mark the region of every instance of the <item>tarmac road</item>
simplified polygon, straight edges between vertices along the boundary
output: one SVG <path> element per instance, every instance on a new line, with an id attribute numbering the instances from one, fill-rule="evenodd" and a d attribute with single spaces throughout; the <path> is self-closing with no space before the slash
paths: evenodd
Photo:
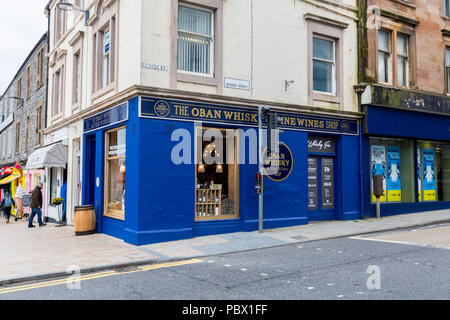
<path id="1" fill-rule="evenodd" d="M 189 300 L 265 300 L 280 299 L 299 300 L 320 299 L 333 300 L 348 299 L 353 300 L 450 299 L 450 225 L 441 225 L 423 228 L 372 235 L 356 238 L 343 238 L 241 252 L 152 266 L 106 271 L 81 276 L 81 281 L 77 282 L 78 278 L 56 279 L 5 287 L 0 287 L 0 300 L 34 300 L 38 299 L 51 300 L 111 300 L 142 300 L 153 299 L 172 300 L 176 299 Z"/>

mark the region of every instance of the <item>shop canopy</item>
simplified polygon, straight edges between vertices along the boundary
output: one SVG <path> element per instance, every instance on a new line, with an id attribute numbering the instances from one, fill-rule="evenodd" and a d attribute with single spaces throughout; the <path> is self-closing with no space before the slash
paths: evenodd
<path id="1" fill-rule="evenodd" d="M 57 143 L 35 150 L 28 159 L 25 169 L 26 170 L 40 169 L 48 167 L 49 168 L 56 168 L 60 167 L 65 168 L 68 160 L 68 148 L 61 143 Z"/>
<path id="2" fill-rule="evenodd" d="M 8 184 L 17 179 L 21 177 L 22 176 L 20 172 L 15 168 L 14 167 L 12 174 L 7 176 L 4 178 L 0 180 L 0 185 L 4 185 Z"/>

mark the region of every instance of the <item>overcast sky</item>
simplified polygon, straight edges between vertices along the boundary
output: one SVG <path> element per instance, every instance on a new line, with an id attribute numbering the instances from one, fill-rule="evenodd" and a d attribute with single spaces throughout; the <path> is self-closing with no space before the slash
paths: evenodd
<path id="1" fill-rule="evenodd" d="M 1 97 L 16 73 L 35 45 L 47 30 L 47 20 L 45 17 L 44 10 L 49 0 L 0 0 L 0 36 L 1 40 L 0 51 L 0 95 Z"/>

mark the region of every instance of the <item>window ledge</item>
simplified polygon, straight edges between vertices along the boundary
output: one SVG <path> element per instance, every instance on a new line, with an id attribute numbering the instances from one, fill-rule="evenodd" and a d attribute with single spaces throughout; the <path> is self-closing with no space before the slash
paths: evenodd
<path id="1" fill-rule="evenodd" d="M 315 91 L 313 91 L 312 99 L 316 101 L 329 102 L 337 103 L 341 103 L 341 97 L 340 97 L 336 95 L 328 94 Z"/>
<path id="2" fill-rule="evenodd" d="M 100 89 L 93 93 L 92 98 L 93 101 L 98 99 L 115 90 L 115 83 L 113 82 L 107 86 L 101 89 Z"/>
<path id="3" fill-rule="evenodd" d="M 192 74 L 185 73 L 178 71 L 177 72 L 177 81 L 187 82 L 192 83 L 204 85 L 215 86 L 219 86 L 219 81 L 216 77 L 206 76 L 208 75 Z"/>

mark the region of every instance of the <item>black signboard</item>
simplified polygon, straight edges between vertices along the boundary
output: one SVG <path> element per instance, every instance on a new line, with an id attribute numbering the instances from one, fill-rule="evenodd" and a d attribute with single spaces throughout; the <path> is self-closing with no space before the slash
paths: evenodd
<path id="1" fill-rule="evenodd" d="M 327 158 L 323 158 L 322 161 L 322 209 L 334 209 L 334 164 L 333 159 Z"/>
<path id="2" fill-rule="evenodd" d="M 317 210 L 318 208 L 318 163 L 317 158 L 308 158 L 308 209 L 311 210 Z"/>
<path id="3" fill-rule="evenodd" d="M 30 207 L 31 201 L 31 194 L 26 194 L 28 195 L 24 195 L 23 200 L 23 207 Z"/>
<path id="4" fill-rule="evenodd" d="M 318 136 L 310 136 L 308 140 L 308 151 L 311 153 L 335 153 L 336 151 L 336 143 L 334 138 Z"/>

